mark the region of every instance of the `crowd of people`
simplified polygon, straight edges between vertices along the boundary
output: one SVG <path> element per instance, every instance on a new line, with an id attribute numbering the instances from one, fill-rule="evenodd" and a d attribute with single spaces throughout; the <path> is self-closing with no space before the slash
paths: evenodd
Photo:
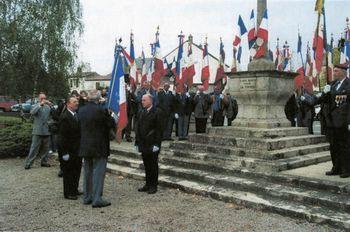
<path id="1" fill-rule="evenodd" d="M 79 195 L 83 195 L 83 204 L 90 204 L 94 207 L 104 207 L 112 204 L 102 198 L 104 181 L 106 171 L 107 159 L 110 154 L 111 131 L 115 131 L 116 123 L 114 113 L 108 109 L 107 98 L 109 89 L 103 89 L 102 91 L 96 90 L 89 91 L 73 92 L 55 108 L 52 102 L 48 101 L 44 93 L 39 94 L 37 104 L 32 107 L 31 114 L 33 119 L 32 144 L 25 163 L 25 170 L 30 169 L 36 157 L 41 156 L 41 167 L 50 167 L 48 160 L 50 147 L 56 146 L 60 163 L 60 170 L 58 175 L 63 178 L 63 194 L 66 199 L 77 200 Z M 165 140 L 173 140 L 173 129 L 175 124 L 175 133 L 179 140 L 187 140 L 192 113 L 194 117 L 196 128 L 196 133 L 205 133 L 209 117 L 213 126 L 224 126 L 224 117 L 227 117 L 227 124 L 231 125 L 238 112 L 238 106 L 235 98 L 216 89 L 210 94 L 205 94 L 203 86 L 198 86 L 197 92 L 181 92 L 176 93 L 170 90 L 170 85 L 166 83 L 156 91 L 151 86 L 150 82 L 146 82 L 137 91 L 131 86 L 127 86 L 126 93 L 127 105 L 128 125 L 123 131 L 123 137 L 128 142 L 133 142 L 131 130 L 135 130 L 135 149 L 141 154 L 145 168 L 146 184 L 137 191 L 153 194 L 157 192 L 158 178 L 158 156 L 161 149 L 161 143 Z M 79 191 L 78 187 L 82 168 L 83 168 L 83 192 Z"/>

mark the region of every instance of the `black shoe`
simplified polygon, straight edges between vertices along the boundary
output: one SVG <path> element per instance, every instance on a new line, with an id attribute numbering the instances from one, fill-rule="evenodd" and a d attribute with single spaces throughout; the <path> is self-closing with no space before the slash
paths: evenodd
<path id="1" fill-rule="evenodd" d="M 92 200 L 87 200 L 89 201 L 83 201 L 83 204 L 86 205 L 92 204 Z"/>
<path id="2" fill-rule="evenodd" d="M 77 189 L 76 194 L 77 196 L 82 195 L 83 195 L 83 192 L 82 192 L 78 190 Z"/>
<path id="3" fill-rule="evenodd" d="M 58 173 L 58 177 L 63 177 L 63 171 L 61 169 Z"/>
<path id="4" fill-rule="evenodd" d="M 329 171 L 328 170 L 325 174 L 328 176 L 330 176 L 339 175 L 340 173 L 333 170 Z"/>
<path id="5" fill-rule="evenodd" d="M 340 178 L 346 178 L 350 177 L 350 173 L 344 173 L 340 175 Z"/>
<path id="6" fill-rule="evenodd" d="M 29 165 L 27 165 L 23 168 L 27 170 L 32 168 L 31 167 L 30 165 Z"/>
<path id="7" fill-rule="evenodd" d="M 109 206 L 112 204 L 110 202 L 103 200 L 101 202 L 95 205 L 92 205 L 93 208 L 100 208 Z"/>
<path id="8" fill-rule="evenodd" d="M 79 198 L 76 196 L 65 196 L 66 199 L 72 200 L 76 200 Z"/>
<path id="9" fill-rule="evenodd" d="M 157 191 L 157 187 L 150 187 L 148 191 L 148 194 L 155 194 Z"/>
<path id="10" fill-rule="evenodd" d="M 139 192 L 145 192 L 149 191 L 149 187 L 145 185 L 146 186 L 142 186 L 144 187 L 138 189 Z"/>
<path id="11" fill-rule="evenodd" d="M 51 167 L 51 165 L 47 163 L 43 163 L 42 162 L 41 167 Z"/>

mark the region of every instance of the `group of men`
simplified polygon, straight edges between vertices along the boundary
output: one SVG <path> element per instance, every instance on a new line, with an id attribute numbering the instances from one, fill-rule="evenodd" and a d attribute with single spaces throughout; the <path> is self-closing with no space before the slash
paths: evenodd
<path id="1" fill-rule="evenodd" d="M 313 134 L 313 123 L 315 115 L 315 105 L 320 105 L 321 109 L 319 113 L 319 117 L 321 125 L 321 134 L 325 134 L 330 145 L 330 150 L 333 166 L 331 170 L 324 173 L 327 175 L 338 175 L 342 178 L 346 178 L 350 177 L 350 101 L 350 80 L 347 76 L 348 70 L 348 64 L 339 64 L 334 67 L 334 80 L 325 86 L 322 92 L 316 95 L 311 94 L 304 90 L 299 90 L 292 95 L 286 105 L 285 112 L 287 117 L 291 122 L 292 126 L 309 127 L 309 134 Z"/>

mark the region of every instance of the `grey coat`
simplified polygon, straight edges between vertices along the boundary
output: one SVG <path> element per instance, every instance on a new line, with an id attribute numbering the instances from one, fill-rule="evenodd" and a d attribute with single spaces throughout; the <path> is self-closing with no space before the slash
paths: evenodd
<path id="1" fill-rule="evenodd" d="M 209 95 L 203 93 L 199 93 L 201 94 L 195 96 L 194 99 L 194 106 L 195 104 L 194 110 L 194 114 L 196 118 L 208 118 L 209 116 L 209 112 L 208 112 L 210 105 L 210 99 Z"/>
<path id="2" fill-rule="evenodd" d="M 51 134 L 50 133 L 48 127 L 48 121 L 50 117 L 51 108 L 47 105 L 46 104 L 42 106 L 41 106 L 40 103 L 36 104 L 35 104 L 31 110 L 31 114 L 34 120 L 32 134 L 35 135 L 47 136 Z"/>

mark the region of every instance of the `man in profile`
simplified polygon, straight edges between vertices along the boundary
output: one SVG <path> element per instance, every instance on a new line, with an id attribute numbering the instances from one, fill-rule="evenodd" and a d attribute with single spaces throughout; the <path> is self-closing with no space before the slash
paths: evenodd
<path id="1" fill-rule="evenodd" d="M 66 110 L 61 114 L 60 119 L 58 137 L 58 149 L 60 162 L 62 167 L 63 175 L 63 186 L 64 198 L 72 200 L 77 200 L 79 193 L 78 188 L 82 162 L 81 158 L 78 156 L 79 152 L 80 140 L 80 130 L 77 112 L 78 106 L 78 100 L 75 96 L 70 96 L 67 100 L 66 106 Z"/>
<path id="2" fill-rule="evenodd" d="M 146 183 L 143 187 L 137 191 L 144 192 L 148 192 L 148 194 L 153 194 L 157 192 L 158 178 L 158 157 L 161 147 L 162 138 L 163 132 L 161 115 L 160 110 L 153 106 L 153 97 L 149 94 L 145 94 L 142 98 L 142 105 L 143 109 L 140 113 L 139 122 L 137 125 L 135 145 L 138 152 L 141 152 L 144 166 L 145 167 Z"/>
<path id="3" fill-rule="evenodd" d="M 101 196 L 103 191 L 104 181 L 106 171 L 107 159 L 110 154 L 110 146 L 109 133 L 110 129 L 115 127 L 115 122 L 108 112 L 108 110 L 103 108 L 99 103 L 101 96 L 100 92 L 97 90 L 93 90 L 88 93 L 88 101 L 85 106 L 81 107 L 79 110 L 79 118 L 81 135 L 79 156 L 85 159 L 83 164 L 84 174 L 84 188 L 83 186 L 84 197 L 83 204 L 92 204 L 93 209 L 94 208 L 106 207 L 112 204 L 105 200 L 103 200 Z"/>

